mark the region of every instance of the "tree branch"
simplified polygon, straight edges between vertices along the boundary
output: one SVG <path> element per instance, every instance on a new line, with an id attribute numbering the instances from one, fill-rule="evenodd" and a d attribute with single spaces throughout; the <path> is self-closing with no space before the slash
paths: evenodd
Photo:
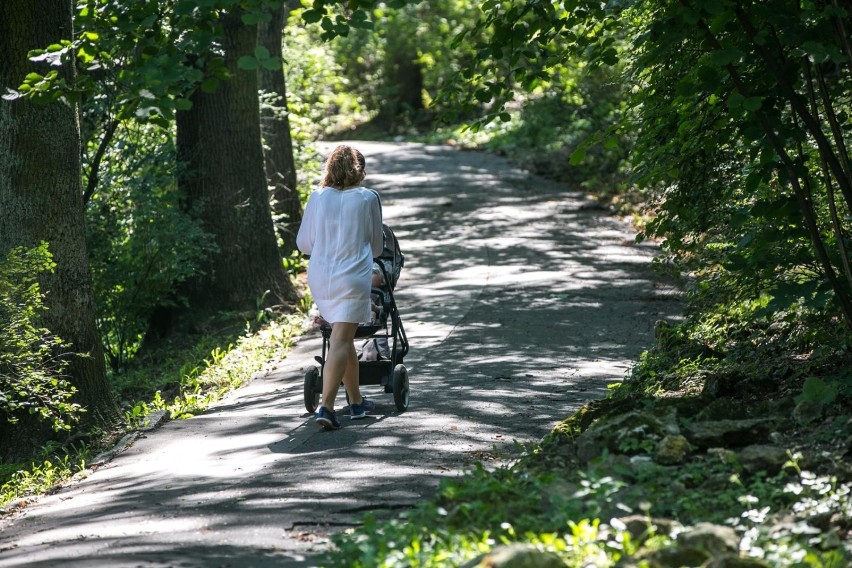
<path id="1" fill-rule="evenodd" d="M 97 187 L 99 179 L 99 168 L 106 150 L 111 142 L 119 123 L 118 119 L 114 118 L 107 123 L 103 137 L 100 142 L 92 162 L 87 182 L 87 186 L 83 194 L 83 202 L 84 206 L 89 202 Z"/>

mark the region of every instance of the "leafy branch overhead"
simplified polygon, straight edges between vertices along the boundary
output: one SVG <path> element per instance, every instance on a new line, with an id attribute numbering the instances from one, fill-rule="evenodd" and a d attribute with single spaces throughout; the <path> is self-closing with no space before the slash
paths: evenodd
<path id="1" fill-rule="evenodd" d="M 215 91 L 220 82 L 229 78 L 222 52 L 220 14 L 234 7 L 242 8 L 242 23 L 253 25 L 268 19 L 267 9 L 281 5 L 279 0 L 148 0 L 144 1 L 106 0 L 87 0 L 79 4 L 75 17 L 75 36 L 30 52 L 30 59 L 37 69 L 26 76 L 18 89 L 4 94 L 7 101 L 25 96 L 41 103 L 61 99 L 78 102 L 87 97 L 110 97 L 117 120 L 132 119 L 168 127 L 174 119 L 175 111 L 191 109 L 189 97 L 194 90 Z M 259 46 L 253 56 L 246 56 L 240 62 L 240 69 L 252 70 L 260 66 L 270 69 L 280 68 L 281 62 Z M 78 73 L 73 75 L 64 69 L 73 58 Z"/>
<path id="2" fill-rule="evenodd" d="M 691 269 L 720 270 L 739 283 L 740 295 L 769 294 L 769 310 L 778 311 L 800 302 L 818 310 L 837 310 L 852 326 L 852 271 L 849 251 L 852 226 L 852 167 L 849 159 L 852 65 L 849 31 L 852 26 L 852 5 L 838 0 L 795 3 L 778 0 L 749 4 L 729 0 L 661 2 L 643 1 L 601 3 L 592 1 L 507 3 L 489 0 L 482 4 L 483 15 L 473 30 L 489 30 L 486 41 L 480 43 L 475 64 L 463 70 L 442 96 L 460 109 L 490 100 L 491 111 L 479 124 L 506 117 L 505 106 L 519 92 L 532 93 L 555 78 L 568 66 L 620 68 L 620 82 L 632 92 L 620 122 L 576 145 L 571 162 L 579 165 L 592 145 L 614 143 L 614 137 L 627 132 L 634 139 L 631 163 L 635 180 L 659 209 L 646 233 L 664 239 L 670 254 Z"/>

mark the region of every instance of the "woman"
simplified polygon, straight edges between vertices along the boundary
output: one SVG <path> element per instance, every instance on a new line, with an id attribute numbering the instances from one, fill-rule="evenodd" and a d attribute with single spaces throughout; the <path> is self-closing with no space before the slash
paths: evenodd
<path id="1" fill-rule="evenodd" d="M 369 322 L 371 314 L 370 294 L 373 259 L 381 253 L 383 246 L 381 205 L 377 192 L 360 186 L 365 177 L 365 158 L 360 152 L 349 146 L 341 145 L 333 150 L 326 161 L 320 187 L 312 193 L 306 205 L 297 239 L 297 247 L 310 258 L 307 274 L 309 288 L 322 317 L 331 324 L 330 346 L 324 366 L 322 402 L 315 419 L 325 429 L 335 430 L 341 426 L 334 411 L 334 404 L 341 379 L 348 394 L 350 405 L 350 419 L 363 418 L 375 409 L 375 404 L 361 396 L 359 385 L 359 370 L 354 339 L 359 322 Z"/>

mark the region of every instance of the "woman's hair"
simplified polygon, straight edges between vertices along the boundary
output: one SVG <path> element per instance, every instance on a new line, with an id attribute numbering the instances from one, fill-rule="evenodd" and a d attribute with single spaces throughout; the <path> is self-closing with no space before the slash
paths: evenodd
<path id="1" fill-rule="evenodd" d="M 365 165 L 365 159 L 361 152 L 347 145 L 339 145 L 331 152 L 326 161 L 320 183 L 320 187 L 330 187 L 338 189 L 343 189 L 356 186 L 364 179 Z"/>

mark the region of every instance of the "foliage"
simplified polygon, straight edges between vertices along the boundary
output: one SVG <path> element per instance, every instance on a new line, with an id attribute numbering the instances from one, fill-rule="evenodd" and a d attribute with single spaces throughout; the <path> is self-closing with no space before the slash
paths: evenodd
<path id="1" fill-rule="evenodd" d="M 384 121 L 382 125 L 394 133 L 405 133 L 424 124 L 424 109 L 416 106 L 423 103 L 429 116 L 441 110 L 436 101 L 441 87 L 473 59 L 472 41 L 451 49 L 446 39 L 459 33 L 474 22 L 479 10 L 477 4 L 452 0 L 426 0 L 394 7 L 379 3 L 369 11 L 370 20 L 376 24 L 371 28 L 353 28 L 347 35 L 332 40 L 337 60 L 348 78 L 351 90 L 361 98 L 366 106 L 378 114 Z"/>
<path id="2" fill-rule="evenodd" d="M 636 64 L 636 76 L 656 98 L 642 97 L 639 115 L 644 131 L 636 151 L 645 159 L 639 166 L 648 185 L 659 189 L 660 215 L 649 227 L 650 234 L 667 237 L 666 246 L 683 265 L 721 282 L 734 300 L 754 298 L 755 289 L 772 297 L 768 310 L 785 310 L 802 301 L 815 310 L 839 311 L 849 317 L 849 281 L 843 282 L 842 272 L 848 273 L 847 231 L 842 210 L 852 205 L 848 195 L 838 202 L 835 189 L 848 184 L 849 174 L 828 167 L 836 160 L 848 162 L 843 138 L 849 135 L 835 127 L 833 116 L 845 116 L 849 109 L 848 75 L 832 73 L 831 68 L 850 63 L 834 33 L 835 25 L 849 25 L 849 13 L 807 4 L 801 8 L 784 2 L 745 9 L 723 1 L 710 10 L 697 8 L 649 10 Z M 693 36 L 684 31 L 690 26 L 697 31 Z M 783 75 L 776 67 L 787 66 Z"/>
<path id="3" fill-rule="evenodd" d="M 469 34 L 489 30 L 491 40 L 478 45 L 476 63 L 463 70 L 442 96 L 460 109 L 486 99 L 493 102 L 484 121 L 512 118 L 507 110 L 518 88 L 532 94 L 580 54 L 585 69 L 623 65 L 622 83 L 630 92 L 622 122 L 587 139 L 573 151 L 571 161 L 578 164 L 595 142 L 607 143 L 628 133 L 637 141 L 631 149 L 635 178 L 655 205 L 657 217 L 648 227 L 648 235 L 658 237 L 682 270 L 697 271 L 698 280 L 720 279 L 734 301 L 754 300 L 765 293 L 771 298 L 767 310 L 785 310 L 803 301 L 810 309 L 843 316 L 852 326 L 852 273 L 848 249 L 852 200 L 852 173 L 849 168 L 850 52 L 846 31 L 852 26 L 852 12 L 843 4 L 820 2 L 793 3 L 777 1 L 746 5 L 730 0 L 708 2 L 624 2 L 520 3 L 484 2 L 482 17 Z"/>
<path id="4" fill-rule="evenodd" d="M 291 338 L 300 332 L 302 314 L 272 319 L 253 330 L 250 322 L 246 322 L 245 332 L 227 345 L 221 346 L 222 337 L 214 341 L 218 346 L 211 348 L 208 340 L 189 351 L 181 353 L 183 363 L 178 367 L 157 374 L 156 381 L 148 384 L 147 399 L 138 402 L 139 380 L 123 381 L 124 388 L 118 392 L 125 409 L 125 414 L 129 424 L 138 425 L 144 421 L 147 415 L 156 410 L 167 410 L 172 419 L 188 418 L 201 412 L 224 395 L 242 385 L 256 372 L 262 368 L 270 361 L 283 358 L 291 344 Z M 150 374 L 150 369 L 140 369 L 136 376 Z"/>
<path id="5" fill-rule="evenodd" d="M 0 472 L 0 509 L 15 500 L 42 493 L 84 471 L 88 457 L 88 452 L 84 446 L 71 453 L 61 453 L 61 455 L 45 450 L 45 456 L 42 460 L 30 463 L 27 468 L 20 464 L 12 464 L 3 468 L 9 473 Z"/>
<path id="6" fill-rule="evenodd" d="M 128 428 L 133 429 L 146 423 L 151 412 L 162 409 L 167 410 L 172 418 L 185 418 L 199 413 L 226 394 L 230 390 L 240 386 L 270 361 L 284 357 L 291 344 L 291 338 L 301 332 L 301 314 L 272 320 L 251 333 L 247 330 L 230 344 L 231 338 L 220 335 L 203 337 L 195 345 L 163 346 L 159 353 L 149 353 L 144 360 L 136 360 L 134 368 L 119 376 L 113 378 L 113 387 L 124 410 Z M 57 484 L 66 482 L 74 476 L 86 475 L 92 449 L 84 445 L 72 445 L 66 448 L 46 447 L 41 449 L 39 458 L 29 464 L 11 464 L 0 467 L 0 507 L 20 498 L 45 492 Z"/>
<path id="7" fill-rule="evenodd" d="M 586 479 L 574 499 L 552 499 L 553 478 L 532 476 L 516 468 L 503 468 L 488 472 L 478 463 L 476 468 L 460 479 L 443 481 L 436 498 L 395 519 L 379 522 L 372 516 L 367 517 L 362 527 L 335 538 L 336 549 L 329 554 L 328 565 L 349 565 L 357 567 L 417 566 L 422 567 L 457 566 L 489 550 L 497 543 L 527 542 L 539 549 L 556 553 L 570 566 L 607 565 L 633 550 L 630 534 L 622 527 L 603 527 L 598 519 L 583 518 L 596 499 L 606 499 L 614 487 L 612 478 Z"/>
<path id="8" fill-rule="evenodd" d="M 130 119 L 170 127 L 176 111 L 192 108 L 187 96 L 198 87 L 211 93 L 228 77 L 221 51 L 218 17 L 221 11 L 240 7 L 242 21 L 250 26 L 269 17 L 264 12 L 265 7 L 281 5 L 280 0 L 150 0 L 130 2 L 122 0 L 78 0 L 75 13 L 75 35 L 55 44 L 30 52 L 30 59 L 35 62 L 46 62 L 54 66 L 70 59 L 77 63 L 78 75 L 65 78 L 53 70 L 44 75 L 34 72 L 27 75 L 18 89 L 5 98 L 30 97 L 38 101 L 65 99 L 76 102 L 92 97 L 107 100 L 108 115 L 119 121 Z M 277 68 L 279 63 L 261 49 L 240 61 L 240 68 L 253 69 L 259 66 Z"/>
<path id="9" fill-rule="evenodd" d="M 352 86 L 340 64 L 336 61 L 331 45 L 320 43 L 317 36 L 321 33 L 317 25 L 306 25 L 301 22 L 301 11 L 294 10 L 284 31 L 283 47 L 284 71 L 287 82 L 287 103 L 291 127 L 295 140 L 303 145 L 318 138 L 337 132 L 345 131 L 370 118 L 370 114 L 358 96 L 351 92 Z"/>
<path id="10" fill-rule="evenodd" d="M 62 376 L 70 355 L 68 345 L 38 323 L 45 309 L 39 283 L 39 275 L 53 270 L 55 266 L 46 242 L 32 249 L 18 248 L 9 251 L 0 267 L 0 415 L 5 422 L 16 423 L 23 413 L 35 414 L 39 420 L 47 422 L 55 431 L 69 430 L 82 410 L 72 399 L 76 389 Z"/>
<path id="11" fill-rule="evenodd" d="M 202 259 L 214 246 L 212 236 L 202 231 L 198 222 L 182 211 L 174 168 L 175 158 L 173 139 L 163 130 L 147 126 L 134 126 L 129 123 L 117 131 L 116 144 L 106 152 L 101 173 L 101 189 L 92 196 L 87 208 L 88 243 L 98 311 L 98 322 L 109 363 L 114 371 L 122 371 L 143 342 L 150 317 L 156 308 L 181 305 L 180 284 L 195 274 Z"/>
<path id="12" fill-rule="evenodd" d="M 629 191 L 629 150 L 632 146 L 632 137 L 625 133 L 611 136 L 606 143 L 586 148 L 587 140 L 595 138 L 599 132 L 610 130 L 622 119 L 626 94 L 615 73 L 608 69 L 587 70 L 578 62 L 571 66 L 563 66 L 551 82 L 538 88 L 531 96 L 517 100 L 520 110 L 508 112 L 511 117 L 483 146 L 500 152 L 525 169 L 554 180 L 566 182 L 607 199 L 625 198 Z M 575 154 L 580 148 L 584 159 L 578 160 Z"/>
<path id="13" fill-rule="evenodd" d="M 521 464 L 488 472 L 480 466 L 458 479 L 443 481 L 435 498 L 394 519 L 379 521 L 373 516 L 367 516 L 362 526 L 335 538 L 336 549 L 328 554 L 328 565 L 375 566 L 457 566 L 501 543 L 524 542 L 558 554 L 568 566 L 610 566 L 638 555 L 674 545 L 669 535 L 655 533 L 653 518 L 668 514 L 685 522 L 706 520 L 733 525 L 743 536 L 746 555 L 780 565 L 823 566 L 833 558 L 843 562 L 851 553 L 826 537 L 815 539 L 816 530 L 804 520 L 817 510 L 823 515 L 849 515 L 851 485 L 805 471 L 788 473 L 769 480 L 759 476 L 740 482 L 732 464 L 717 460 L 713 468 L 698 462 L 678 470 L 668 467 L 646 468 L 625 493 L 624 483 L 591 469 L 577 472 L 561 470 L 558 475 L 532 476 Z M 618 517 L 605 521 L 595 516 L 594 511 L 613 511 L 613 504 L 623 517 L 632 513 L 648 515 L 648 532 L 637 538 Z M 799 518 L 795 523 L 780 524 L 775 521 L 792 509 Z M 707 488 L 714 478 L 722 478 L 728 483 Z M 674 485 L 688 488 L 672 492 Z"/>

